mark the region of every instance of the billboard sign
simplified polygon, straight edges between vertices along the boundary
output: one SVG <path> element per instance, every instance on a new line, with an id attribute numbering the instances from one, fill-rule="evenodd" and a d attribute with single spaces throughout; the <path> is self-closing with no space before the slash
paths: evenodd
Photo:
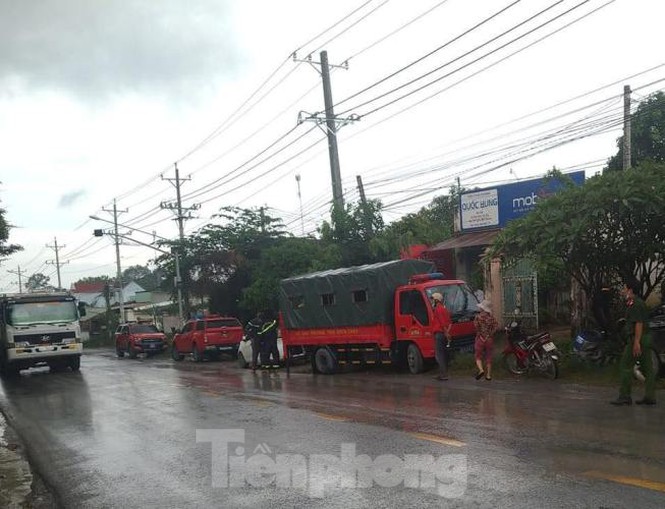
<path id="1" fill-rule="evenodd" d="M 521 217 L 533 210 L 540 199 L 556 192 L 564 186 L 560 181 L 545 182 L 543 178 L 523 181 L 485 189 L 462 193 L 460 197 L 460 209 L 461 231 L 466 232 L 483 229 L 502 228 L 510 221 Z M 566 174 L 576 185 L 583 185 L 585 176 L 584 170 Z"/>

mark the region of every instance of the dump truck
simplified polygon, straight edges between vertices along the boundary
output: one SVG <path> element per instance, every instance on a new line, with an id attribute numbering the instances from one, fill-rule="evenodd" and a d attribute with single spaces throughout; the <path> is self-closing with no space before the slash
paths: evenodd
<path id="1" fill-rule="evenodd" d="M 474 319 L 478 311 L 478 301 L 465 282 L 457 279 L 446 279 L 429 261 L 409 259 L 310 273 L 281 280 L 279 298 L 281 331 L 286 357 L 291 348 L 304 348 L 311 360 L 314 372 L 332 374 L 345 364 L 367 365 L 389 363 L 405 366 L 414 374 L 422 372 L 427 364 L 435 361 L 435 352 L 431 295 L 437 292 L 442 294 L 453 323 L 451 329 L 452 349 L 458 351 L 472 351 L 475 334 Z"/>
<path id="2" fill-rule="evenodd" d="M 85 314 L 84 308 L 78 305 L 74 296 L 67 292 L 44 292 L 40 293 L 6 294 L 0 296 L 0 374 L 4 376 L 16 376 L 21 370 L 36 366 L 48 366 L 54 369 L 70 367 L 73 371 L 79 371 L 82 345 L 78 313 Z"/>

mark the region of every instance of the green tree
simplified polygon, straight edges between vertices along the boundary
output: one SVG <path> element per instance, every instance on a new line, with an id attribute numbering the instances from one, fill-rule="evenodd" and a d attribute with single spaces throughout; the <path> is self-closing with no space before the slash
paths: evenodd
<path id="1" fill-rule="evenodd" d="M 409 246 L 415 244 L 424 244 L 432 246 L 450 237 L 454 230 L 454 219 L 460 191 L 461 190 L 454 186 L 449 189 L 449 194 L 436 197 L 432 202 L 417 212 L 408 214 L 387 226 L 372 242 L 372 250 L 376 256 L 382 259 L 393 259 L 399 257 L 400 253 Z"/>
<path id="2" fill-rule="evenodd" d="M 195 233 L 187 237 L 182 245 L 178 244 L 183 285 L 187 293 L 203 298 L 208 297 L 210 311 L 240 316 L 242 311 L 241 304 L 243 290 L 251 284 L 252 272 L 263 252 L 285 235 L 280 219 L 269 215 L 264 208 L 246 209 L 234 207 L 225 207 L 213 218 L 221 222 L 208 224 Z M 156 261 L 157 266 L 168 274 L 174 274 L 173 256 L 160 256 Z"/>
<path id="3" fill-rule="evenodd" d="M 243 292 L 242 299 L 240 304 L 246 315 L 252 315 L 256 310 L 267 309 L 277 309 L 279 286 L 280 280 L 291 276 L 337 267 L 341 265 L 341 258 L 337 250 L 331 250 L 323 241 L 312 238 L 297 238 L 292 237 L 280 239 L 272 246 L 263 252 L 252 272 L 251 284 Z"/>
<path id="4" fill-rule="evenodd" d="M 105 283 L 111 281 L 111 278 L 107 275 L 102 275 L 98 276 L 90 276 L 82 278 L 76 281 L 75 284 L 98 283 Z"/>
<path id="5" fill-rule="evenodd" d="M 490 251 L 491 256 L 503 255 L 507 259 L 530 257 L 537 262 L 553 261 L 560 264 L 564 276 L 574 277 L 592 301 L 597 299 L 603 287 L 618 279 L 641 283 L 643 297 L 647 298 L 665 276 L 665 164 L 643 164 L 627 172 L 610 172 L 588 179 L 583 186 L 577 187 L 571 184 L 568 188 L 540 201 L 535 210 L 526 216 L 509 224 L 496 239 Z"/>
<path id="6" fill-rule="evenodd" d="M 7 222 L 5 216 L 6 211 L 0 207 L 0 260 L 4 259 L 14 253 L 23 249 L 21 245 L 11 244 L 7 243 L 11 227 Z"/>
<path id="7" fill-rule="evenodd" d="M 27 291 L 31 292 L 36 291 L 41 289 L 45 289 L 49 287 L 50 278 L 42 273 L 36 273 L 29 276 L 25 286 Z"/>
<path id="8" fill-rule="evenodd" d="M 631 166 L 636 166 L 645 161 L 651 161 L 657 163 L 665 163 L 665 94 L 659 91 L 649 96 L 639 104 L 638 108 L 631 116 Z M 623 169 L 623 136 L 617 140 L 618 153 L 610 158 L 605 169 L 609 171 L 615 171 Z"/>
<path id="9" fill-rule="evenodd" d="M 163 271 L 158 268 L 152 271 L 148 266 L 137 265 L 129 267 L 123 271 L 122 276 L 123 282 L 126 283 L 131 281 L 135 282 L 148 291 L 152 291 L 157 289 L 161 286 L 164 279 Z M 171 285 L 172 279 L 167 282 Z"/>
<path id="10" fill-rule="evenodd" d="M 377 261 L 377 257 L 373 254 L 370 248 L 370 241 L 382 232 L 384 224 L 381 214 L 382 204 L 377 200 L 368 200 L 365 205 L 359 203 L 353 204 L 346 204 L 344 209 L 333 207 L 331 211 L 331 222 L 324 221 L 319 229 L 322 241 L 330 246 L 330 248 L 336 250 L 341 258 L 342 265 L 347 266 L 358 265 Z"/>

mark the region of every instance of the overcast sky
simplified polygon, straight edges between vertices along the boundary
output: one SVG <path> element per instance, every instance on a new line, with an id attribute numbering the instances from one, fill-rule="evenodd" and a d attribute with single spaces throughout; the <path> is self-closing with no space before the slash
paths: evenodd
<path id="1" fill-rule="evenodd" d="M 329 213 L 330 174 L 325 136 L 313 121 L 297 123 L 299 111 L 305 117 L 324 110 L 318 63 L 320 50 L 327 50 L 331 65 L 348 61 L 348 69 L 333 67 L 332 86 L 336 114 L 342 119 L 360 117 L 339 130 L 339 152 L 346 201 L 357 201 L 356 175 L 362 175 L 368 197 L 383 200 L 386 222 L 426 205 L 435 195 L 445 193 L 458 176 L 464 188 L 482 187 L 542 175 L 553 166 L 595 174 L 615 151 L 620 129 L 622 85 L 632 85 L 634 103 L 662 87 L 665 70 L 660 33 L 665 6 L 656 0 L 417 0 L 282 0 L 277 2 L 266 0 L 53 0 L 27 1 L 0 0 L 0 199 L 13 228 L 9 241 L 23 245 L 26 250 L 4 261 L 0 271 L 0 291 L 17 291 L 18 278 L 6 270 L 45 273 L 56 283 L 53 244 L 59 243 L 63 287 L 83 277 L 115 273 L 115 253 L 110 237 L 92 238 L 92 229 L 109 225 L 88 219 L 91 214 L 108 220 L 116 198 L 120 222 L 173 239 L 178 233 L 171 211 L 159 209 L 160 202 L 176 199 L 172 179 L 176 162 L 185 181 L 182 186 L 185 206 L 200 205 L 186 225 L 186 232 L 196 231 L 222 206 L 266 206 L 282 218 L 294 234 L 311 233 Z M 146 248 L 122 245 L 122 267 L 147 262 L 156 253 Z M 302 209 L 298 198 L 296 175 L 301 175 Z M 134 238 L 149 243 L 152 239 L 135 231 Z"/>

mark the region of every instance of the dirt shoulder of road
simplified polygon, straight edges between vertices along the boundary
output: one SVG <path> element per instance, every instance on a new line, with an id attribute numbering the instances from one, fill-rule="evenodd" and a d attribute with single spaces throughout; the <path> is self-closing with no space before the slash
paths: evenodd
<path id="1" fill-rule="evenodd" d="M 44 483 L 40 476 L 34 472 L 28 459 L 26 451 L 18 436 L 8 423 L 3 413 L 0 411 L 0 507 L 8 509 L 55 509 L 59 507 L 54 496 Z"/>

